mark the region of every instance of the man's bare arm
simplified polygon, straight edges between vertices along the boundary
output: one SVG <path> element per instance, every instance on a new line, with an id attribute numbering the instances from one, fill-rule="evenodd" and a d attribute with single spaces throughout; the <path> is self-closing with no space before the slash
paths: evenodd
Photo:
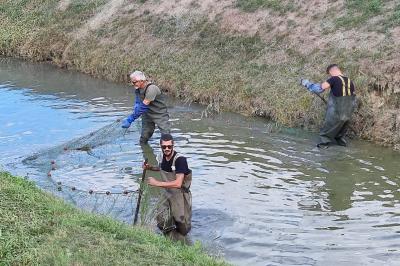
<path id="1" fill-rule="evenodd" d="M 325 81 L 326 82 L 324 82 L 321 84 L 321 88 L 325 90 L 332 88 L 331 87 L 329 83 Z"/>
<path id="2" fill-rule="evenodd" d="M 152 186 L 160 187 L 165 188 L 181 188 L 182 186 L 183 181 L 184 177 L 184 174 L 176 174 L 176 178 L 174 181 L 170 181 L 166 182 L 156 180 L 155 178 L 151 177 L 148 178 L 148 184 Z"/>

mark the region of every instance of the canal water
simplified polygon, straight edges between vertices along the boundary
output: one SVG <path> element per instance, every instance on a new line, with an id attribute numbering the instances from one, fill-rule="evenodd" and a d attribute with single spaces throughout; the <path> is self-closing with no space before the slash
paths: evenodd
<path id="1" fill-rule="evenodd" d="M 400 265 L 400 153 L 364 141 L 352 140 L 349 147 L 332 147 L 326 150 L 315 149 L 316 134 L 295 129 L 288 129 L 269 124 L 262 119 L 245 117 L 236 114 L 226 113 L 204 117 L 204 107 L 169 99 L 169 107 L 172 119 L 173 135 L 177 138 L 176 149 L 187 157 L 193 173 L 192 193 L 193 197 L 193 228 L 190 236 L 192 240 L 201 240 L 213 254 L 222 256 L 228 261 L 237 265 Z M 131 87 L 92 78 L 85 75 L 43 64 L 36 64 L 0 57 L 0 166 L 14 174 L 24 176 L 80 207 L 89 196 L 81 197 L 90 190 L 115 193 L 138 188 L 143 157 L 160 152 L 157 144 L 159 133 L 155 134 L 148 147 L 138 146 L 140 124 L 133 124 L 127 133 L 105 136 L 92 155 L 84 150 L 76 150 L 71 153 L 55 154 L 47 152 L 102 128 L 106 128 L 131 110 L 134 94 Z M 111 205 L 107 214 L 130 223 L 135 196 L 131 194 L 132 202 Z M 56 160 L 56 166 L 50 179 L 42 165 L 27 164 L 26 158 L 36 158 L 47 153 L 48 167 L 51 171 L 50 160 Z M 68 197 L 50 186 L 76 189 L 77 197 L 72 191 Z M 103 198 L 99 204 L 107 205 L 107 198 Z M 113 203 L 118 202 L 114 195 Z"/>

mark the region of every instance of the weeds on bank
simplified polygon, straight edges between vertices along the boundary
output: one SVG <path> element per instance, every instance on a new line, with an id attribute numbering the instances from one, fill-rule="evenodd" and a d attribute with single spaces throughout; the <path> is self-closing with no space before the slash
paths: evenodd
<path id="1" fill-rule="evenodd" d="M 336 26 L 340 28 L 344 28 L 348 29 L 355 28 L 365 25 L 371 18 L 381 16 L 380 18 L 379 18 L 369 26 L 369 30 L 374 30 L 378 32 L 385 33 L 390 29 L 395 27 L 400 26 L 400 4 L 396 4 L 394 8 L 391 5 L 391 1 L 373 0 L 347 0 L 344 6 L 346 10 L 343 15 L 336 19 L 335 22 Z"/>
<path id="2" fill-rule="evenodd" d="M 272 9 L 272 10 L 281 14 L 285 14 L 285 13 L 294 11 L 296 7 L 295 8 L 295 4 L 291 1 L 268 0 L 237 0 L 236 2 L 236 6 L 241 9 L 247 12 L 253 12 L 259 9 Z"/>
<path id="3" fill-rule="evenodd" d="M 165 91 L 188 102 L 197 102 L 208 106 L 204 115 L 221 110 L 227 110 L 257 115 L 291 126 L 317 127 L 322 118 L 324 107 L 320 102 L 298 85 L 299 77 L 305 76 L 317 81 L 324 80 L 323 67 L 333 61 L 342 64 L 351 77 L 358 77 L 359 58 L 379 59 L 389 52 L 381 50 L 375 53 L 365 50 L 348 48 L 335 50 L 328 47 L 306 55 L 301 54 L 285 33 L 268 40 L 257 35 L 239 35 L 223 32 L 217 20 L 211 23 L 208 18 L 189 13 L 177 16 L 153 16 L 149 10 L 142 15 L 136 15 L 132 10 L 122 11 L 117 18 L 82 38 L 75 39 L 70 36 L 92 17 L 106 1 L 102 0 L 74 1 L 64 12 L 58 12 L 55 7 L 56 1 L 48 1 L 49 22 L 33 31 L 20 28 L 12 23 L 13 19 L 18 17 L 18 10 L 5 9 L 9 16 L 1 14 L 0 19 L 8 26 L 0 28 L 0 49 L 4 53 L 23 55 L 39 60 L 50 60 L 65 67 L 74 68 L 90 75 L 115 81 L 125 81 L 127 73 L 138 67 L 154 77 Z M 331 30 L 336 31 L 335 27 L 359 27 L 371 17 L 378 16 L 387 11 L 384 1 L 378 0 L 347 0 L 341 19 L 333 20 Z M 250 12 L 260 9 L 267 8 L 279 13 L 292 12 L 289 1 L 259 0 L 244 1 L 237 0 L 236 4 L 241 9 Z M 387 25 L 398 25 L 400 21 L 400 4 L 383 19 Z M 33 1 L 16 2 L 28 13 L 37 9 L 27 8 L 29 2 L 37 2 Z M 282 60 L 272 57 L 280 52 L 286 59 Z M 30 19 L 37 19 L 32 15 L 27 15 L 27 26 Z M 365 85 L 355 79 L 357 88 Z"/>
<path id="4" fill-rule="evenodd" d="M 67 40 L 69 40 L 68 33 L 78 28 L 92 16 L 96 13 L 97 9 L 107 1 L 105 0 L 72 1 L 66 10 L 61 13 L 57 8 L 59 1 L 53 0 L 49 0 L 41 1 L 37 0 L 25 1 L 20 0 L 18 1 L 3 1 L 0 6 L 0 21 L 2 25 L 0 29 L 0 54 L 24 56 L 37 60 L 45 60 L 49 59 L 49 51 L 55 54 L 59 53 L 60 49 L 64 50 Z"/>
<path id="5" fill-rule="evenodd" d="M 386 29 L 390 27 L 395 27 L 400 26 L 400 4 L 397 4 L 397 5 L 393 11 L 393 13 L 387 20 L 385 24 Z"/>

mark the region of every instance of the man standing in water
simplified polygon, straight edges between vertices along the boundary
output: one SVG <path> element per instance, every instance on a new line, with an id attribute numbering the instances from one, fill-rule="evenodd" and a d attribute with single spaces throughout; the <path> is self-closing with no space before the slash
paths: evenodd
<path id="1" fill-rule="evenodd" d="M 166 235 L 175 240 L 185 241 L 185 237 L 191 229 L 192 203 L 192 199 L 190 189 L 192 178 L 192 171 L 189 169 L 186 158 L 178 153 L 174 149 L 174 142 L 173 137 L 169 134 L 162 134 L 160 141 L 160 145 L 162 150 L 162 160 L 160 157 L 159 166 L 155 167 L 145 163 L 144 168 L 153 171 L 160 171 L 162 181 L 159 181 L 152 177 L 148 177 L 148 184 L 157 187 L 164 188 L 161 207 L 160 207 L 156 218 L 158 228 Z"/>
<path id="2" fill-rule="evenodd" d="M 316 84 L 312 83 L 308 80 L 304 79 L 301 80 L 301 84 L 311 91 L 318 94 L 330 89 L 330 92 L 324 124 L 320 132 L 320 142 L 316 145 L 320 148 L 326 148 L 334 141 L 341 146 L 346 146 L 347 144 L 345 137 L 349 124 L 350 120 L 356 104 L 355 87 L 352 81 L 347 77 L 342 74 L 342 72 L 337 64 L 332 64 L 327 67 L 327 74 L 329 74 L 330 78 L 321 84 Z"/>
<path id="3" fill-rule="evenodd" d="M 142 116 L 142 130 L 140 139 L 140 143 L 143 144 L 147 143 L 150 138 L 153 134 L 155 129 L 155 125 L 157 125 L 162 134 L 165 133 L 170 133 L 170 129 L 169 116 L 165 98 L 160 89 L 155 85 L 147 80 L 143 72 L 139 71 L 134 71 L 129 77 L 132 85 L 135 87 L 135 104 L 133 109 L 133 113 L 122 121 L 122 128 L 129 128 L 132 122 Z"/>

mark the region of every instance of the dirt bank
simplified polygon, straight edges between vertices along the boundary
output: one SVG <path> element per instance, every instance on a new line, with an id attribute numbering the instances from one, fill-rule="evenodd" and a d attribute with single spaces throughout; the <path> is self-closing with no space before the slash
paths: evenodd
<path id="1" fill-rule="evenodd" d="M 164 89 L 174 96 L 208 105 L 210 110 L 229 110 L 251 115 L 259 115 L 286 125 L 317 129 L 324 115 L 324 107 L 319 100 L 308 93 L 298 85 L 299 78 L 303 76 L 319 81 L 325 79 L 324 70 L 327 64 L 334 62 L 341 64 L 347 73 L 356 83 L 360 104 L 355 116 L 353 126 L 360 137 L 400 149 L 400 29 L 400 5 L 395 1 L 368 0 L 324 1 L 281 1 L 271 0 L 255 1 L 233 0 L 214 1 L 164 0 L 139 0 L 134 2 L 119 0 L 91 0 L 45 1 L 30 0 L 26 1 L 1 1 L 0 21 L 3 26 L 0 30 L 0 54 L 54 63 L 61 67 L 75 69 L 94 76 L 125 83 L 127 73 L 134 69 L 142 69 L 156 79 Z"/>

